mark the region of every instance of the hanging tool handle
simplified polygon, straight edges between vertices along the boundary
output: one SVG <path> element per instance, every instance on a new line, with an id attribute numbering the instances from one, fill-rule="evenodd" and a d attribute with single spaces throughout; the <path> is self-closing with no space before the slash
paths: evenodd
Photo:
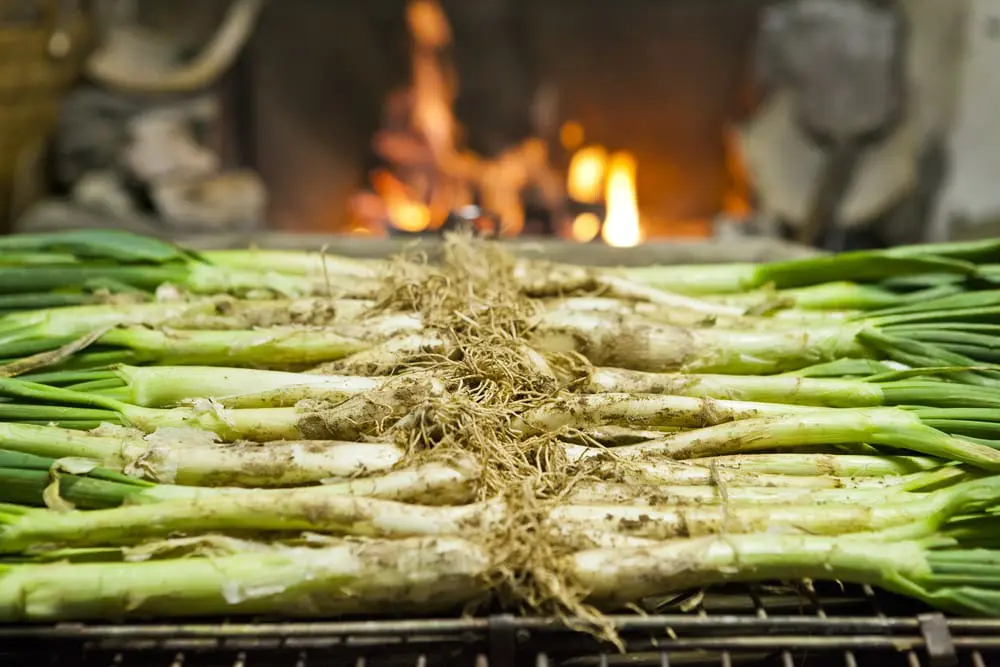
<path id="1" fill-rule="evenodd" d="M 805 245 L 815 245 L 825 232 L 834 226 L 839 207 L 852 183 L 855 170 L 864 146 L 860 141 L 845 140 L 832 146 L 824 157 L 824 162 L 807 218 L 802 226 L 797 230 L 796 241 Z"/>

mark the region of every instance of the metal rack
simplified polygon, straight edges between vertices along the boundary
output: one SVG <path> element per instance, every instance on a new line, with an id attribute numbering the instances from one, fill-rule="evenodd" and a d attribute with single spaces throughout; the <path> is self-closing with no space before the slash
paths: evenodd
<path id="1" fill-rule="evenodd" d="M 1000 665 L 1000 620 L 951 619 L 915 608 L 912 602 L 876 593 L 869 587 L 815 589 L 761 586 L 731 586 L 681 601 L 669 600 L 672 610 L 679 606 L 687 612 L 612 617 L 624 652 L 556 619 L 516 617 L 502 614 L 476 618 L 277 623 L 164 624 L 17 626 L 0 627 L 0 667 L 349 667 L 454 665 L 463 667 L 566 666 L 593 667 L 720 665 L 724 667 L 927 667 Z"/>

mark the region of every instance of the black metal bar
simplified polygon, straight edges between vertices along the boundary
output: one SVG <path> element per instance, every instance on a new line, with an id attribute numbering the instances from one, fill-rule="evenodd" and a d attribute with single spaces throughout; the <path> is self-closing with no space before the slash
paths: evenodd
<path id="1" fill-rule="evenodd" d="M 517 620 L 514 616 L 506 614 L 492 616 L 488 619 L 489 635 L 489 655 L 490 667 L 514 667 L 517 663 L 517 639 L 516 635 L 517 629 Z"/>
<path id="2" fill-rule="evenodd" d="M 50 626 L 0 626 L 0 640 L 120 639 L 245 638 L 261 639 L 267 637 L 282 638 L 320 636 L 375 636 L 408 635 L 410 642 L 421 635 L 431 635 L 428 641 L 438 641 L 443 634 L 472 632 L 486 636 L 492 620 L 485 618 L 469 619 L 445 619 L 302 623 L 261 623 L 118 625 L 63 624 Z M 721 628 L 752 633 L 767 631 L 800 632 L 823 631 L 830 634 L 848 634 L 866 632 L 919 632 L 922 626 L 917 618 L 899 617 L 822 617 L 774 615 L 766 618 L 730 615 L 700 616 L 679 615 L 609 616 L 610 620 L 621 633 L 675 630 L 700 631 L 717 631 Z M 1000 619 L 949 619 L 944 622 L 953 634 L 1000 634 Z M 546 633 L 575 632 L 564 620 L 553 618 L 511 617 L 516 629 Z"/>
<path id="3" fill-rule="evenodd" d="M 45 656 L 61 655 L 60 667 L 128 667 L 146 665 L 166 667 L 313 667 L 326 664 L 368 666 L 377 664 L 506 667 L 513 665 L 557 666 L 567 664 L 622 665 L 617 649 L 575 629 L 581 627 L 564 619 L 500 615 L 488 617 L 331 622 L 86 624 L 0 626 L 0 666 L 31 667 L 52 663 Z M 715 665 L 804 667 L 808 666 L 883 667 L 897 662 L 911 666 L 963 664 L 978 667 L 1000 663 L 1000 619 L 952 619 L 939 615 L 900 615 L 898 601 L 868 589 L 828 596 L 806 585 L 798 588 L 762 586 L 732 587 L 686 600 L 696 607 L 687 613 L 610 616 L 631 664 L 670 667 L 697 655 Z"/>

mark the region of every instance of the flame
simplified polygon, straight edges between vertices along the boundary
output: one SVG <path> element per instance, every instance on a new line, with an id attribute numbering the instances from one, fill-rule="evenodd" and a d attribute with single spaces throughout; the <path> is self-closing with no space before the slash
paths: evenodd
<path id="1" fill-rule="evenodd" d="M 380 170 L 372 178 L 373 188 L 385 204 L 386 216 L 394 227 L 407 232 L 417 232 L 425 230 L 430 226 L 432 217 L 429 207 L 410 196 L 405 185 L 388 171 Z"/>
<path id="2" fill-rule="evenodd" d="M 631 247 L 639 244 L 642 238 L 639 219 L 636 189 L 636 160 L 631 154 L 624 152 L 616 152 L 609 160 L 605 199 L 607 212 L 602 231 L 602 238 L 609 245 L 615 247 Z"/>
<path id="3" fill-rule="evenodd" d="M 570 161 L 567 186 L 569 196 L 578 202 L 589 203 L 598 203 L 601 198 L 601 189 L 604 181 L 608 158 L 606 150 L 600 146 L 591 146 L 580 149 L 575 153 Z"/>
<path id="4" fill-rule="evenodd" d="M 560 141 L 564 149 L 568 151 L 575 150 L 581 146 L 585 137 L 583 126 L 578 122 L 570 120 L 565 122 L 560 129 Z"/>
<path id="5" fill-rule="evenodd" d="M 455 153 L 455 123 L 452 112 L 455 90 L 453 79 L 445 63 L 440 60 L 439 52 L 451 43 L 451 29 L 445 14 L 437 2 L 430 0 L 412 0 L 407 6 L 407 22 L 413 41 L 411 71 L 413 104 L 411 120 L 416 130 L 422 134 L 434 155 L 439 159 Z"/>
<path id="6" fill-rule="evenodd" d="M 578 242 L 585 243 L 594 239 L 600 231 L 601 227 L 601 220 L 595 213 L 585 212 L 576 216 L 572 224 L 571 233 L 574 240 Z"/>

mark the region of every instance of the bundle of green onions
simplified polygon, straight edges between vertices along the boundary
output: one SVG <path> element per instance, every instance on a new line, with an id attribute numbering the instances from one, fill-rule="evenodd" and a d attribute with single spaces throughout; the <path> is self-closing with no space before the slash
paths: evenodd
<path id="1" fill-rule="evenodd" d="M 385 264 L 318 255 L 311 262 L 300 256 L 289 261 L 283 253 L 198 253 L 149 237 L 114 230 L 85 230 L 44 234 L 27 234 L 0 238 L 0 294 L 18 297 L 7 304 L 0 300 L 0 309 L 31 308 L 31 298 L 45 299 L 48 294 L 71 295 L 65 303 L 85 303 L 88 285 L 114 284 L 153 294 L 159 288 L 168 284 L 195 294 L 252 294 L 257 293 L 285 295 L 327 294 L 340 289 L 354 293 L 370 292 L 371 283 L 379 274 Z"/>
<path id="2" fill-rule="evenodd" d="M 329 254 L 262 250 L 198 252 L 118 231 L 0 238 L 0 330 L 0 622 L 247 614 L 323 616 L 447 612 L 478 602 L 513 602 L 546 613 L 611 612 L 643 599 L 730 581 L 829 579 L 878 586 L 955 614 L 1000 615 L 1000 418 L 1000 242 L 936 244 L 766 264 L 600 270 L 517 259 L 498 246 L 450 237 L 440 262 L 350 259 Z"/>

